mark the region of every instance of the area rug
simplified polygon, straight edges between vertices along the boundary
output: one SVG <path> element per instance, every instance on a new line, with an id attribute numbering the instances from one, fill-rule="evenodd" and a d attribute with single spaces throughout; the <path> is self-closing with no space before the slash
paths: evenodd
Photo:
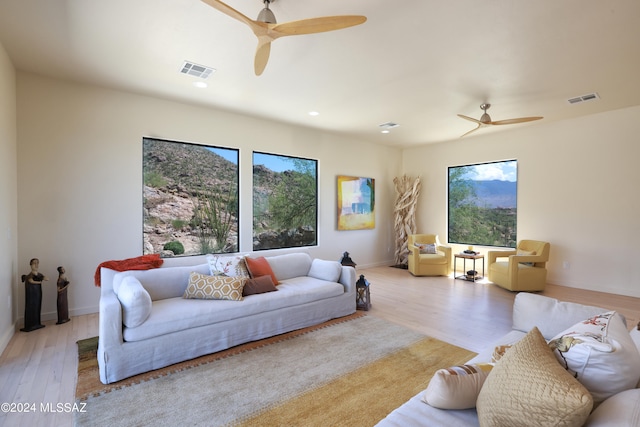
<path id="1" fill-rule="evenodd" d="M 86 402 L 86 412 L 75 413 L 76 426 L 172 426 L 179 425 L 202 426 L 372 426 L 425 387 L 433 373 L 439 368 L 461 364 L 473 357 L 474 353 L 428 337 L 373 316 L 368 315 L 331 322 L 289 337 L 259 343 L 253 347 L 201 363 L 192 362 L 191 366 L 147 378 L 133 379 L 104 390 L 77 393 L 77 398 Z"/>

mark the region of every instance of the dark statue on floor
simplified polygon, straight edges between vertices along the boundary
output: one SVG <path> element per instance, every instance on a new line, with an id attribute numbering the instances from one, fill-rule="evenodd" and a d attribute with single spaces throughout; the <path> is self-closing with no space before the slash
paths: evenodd
<path id="1" fill-rule="evenodd" d="M 61 324 L 65 323 L 69 321 L 68 304 L 67 294 L 68 288 L 70 282 L 67 280 L 64 267 L 60 266 L 57 269 L 59 276 L 57 282 L 57 306 L 58 320 L 56 324 Z"/>
<path id="2" fill-rule="evenodd" d="M 22 275 L 22 280 L 25 284 L 25 304 L 24 327 L 20 331 L 28 332 L 45 327 L 41 323 L 42 286 L 42 282 L 48 280 L 44 275 L 38 272 L 39 261 L 36 257 L 30 261 L 31 272 L 27 275 Z"/>

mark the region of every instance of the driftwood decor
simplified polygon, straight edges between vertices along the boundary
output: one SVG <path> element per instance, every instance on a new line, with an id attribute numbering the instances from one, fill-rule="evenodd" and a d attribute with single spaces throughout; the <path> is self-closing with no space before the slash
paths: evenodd
<path id="1" fill-rule="evenodd" d="M 395 250 L 395 262 L 396 266 L 408 265 L 408 256 L 407 239 L 409 235 L 416 233 L 415 210 L 421 187 L 420 176 L 413 180 L 404 174 L 401 178 L 394 178 L 394 182 L 397 194 L 394 211 Z"/>

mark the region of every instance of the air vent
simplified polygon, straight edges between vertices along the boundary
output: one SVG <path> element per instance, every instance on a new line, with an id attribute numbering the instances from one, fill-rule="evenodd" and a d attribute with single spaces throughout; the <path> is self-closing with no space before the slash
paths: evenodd
<path id="1" fill-rule="evenodd" d="M 399 126 L 399 124 L 392 122 L 387 122 L 379 125 L 379 127 L 386 130 L 394 128 Z"/>
<path id="2" fill-rule="evenodd" d="M 185 61 L 181 69 L 181 73 L 185 74 L 204 79 L 207 79 L 211 74 L 215 72 L 215 69 L 201 65 L 196 64 L 188 61 Z"/>
<path id="3" fill-rule="evenodd" d="M 579 96 L 568 99 L 567 102 L 570 104 L 576 104 L 584 102 L 597 100 L 600 99 L 598 94 L 594 92 L 589 94 Z"/>

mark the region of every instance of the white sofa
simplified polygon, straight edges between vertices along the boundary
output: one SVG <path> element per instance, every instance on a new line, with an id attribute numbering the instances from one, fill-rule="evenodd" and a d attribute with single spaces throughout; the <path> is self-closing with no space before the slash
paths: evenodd
<path id="1" fill-rule="evenodd" d="M 547 342 L 557 335 L 570 329 L 578 323 L 597 315 L 610 311 L 603 308 L 564 302 L 536 294 L 526 293 L 518 293 L 515 298 L 513 310 L 513 329 L 506 336 L 489 345 L 467 364 L 491 362 L 494 351 L 499 345 L 511 345 L 516 343 L 536 326 Z M 622 369 L 630 390 L 620 392 L 600 402 L 595 402 L 593 411 L 584 425 L 592 427 L 609 426 L 640 426 L 640 388 L 637 388 L 640 377 L 640 355 L 636 349 L 640 349 L 640 332 L 635 327 L 628 333 L 626 329 L 626 321 L 623 316 L 616 314 L 622 321 L 622 334 L 628 334 L 615 342 L 616 346 L 625 346 L 631 361 L 627 366 L 615 366 L 614 369 Z M 419 393 L 379 422 L 376 426 L 383 427 L 454 426 L 480 426 L 477 408 L 461 409 L 438 409 L 422 401 L 426 390 Z M 520 425 L 544 425 L 535 422 L 519 424 Z M 487 382 L 496 367 L 487 376 Z M 606 385 L 607 380 L 597 381 Z M 622 354 L 619 347 L 615 350 Z"/>
<path id="2" fill-rule="evenodd" d="M 278 281 L 277 291 L 247 296 L 241 301 L 183 299 L 191 272 L 209 275 L 209 264 L 184 265 L 185 259 L 166 259 L 161 268 L 147 270 L 118 272 L 105 268 L 101 268 L 101 295 L 100 299 L 98 361 L 101 381 L 106 384 L 118 381 L 128 377 L 229 348 L 234 346 L 317 324 L 354 313 L 356 309 L 355 284 L 355 269 L 342 266 L 336 261 L 312 260 L 307 253 L 290 253 L 266 258 Z M 142 285 L 150 299 L 150 312 L 137 327 L 126 327 L 123 320 L 123 306 L 116 292 L 131 280 Z M 193 257 L 194 263 L 205 261 L 204 257 Z"/>

